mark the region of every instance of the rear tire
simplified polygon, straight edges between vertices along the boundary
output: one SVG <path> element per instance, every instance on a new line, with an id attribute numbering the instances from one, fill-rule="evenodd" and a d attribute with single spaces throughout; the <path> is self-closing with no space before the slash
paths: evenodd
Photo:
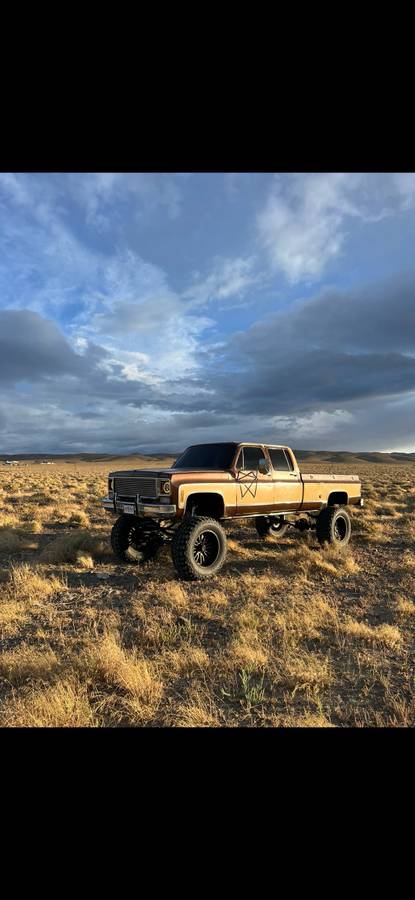
<path id="1" fill-rule="evenodd" d="M 283 516 L 259 516 L 255 518 L 255 527 L 260 537 L 271 535 L 279 539 L 284 535 L 288 527 L 288 523 L 285 521 Z"/>
<path id="2" fill-rule="evenodd" d="M 146 528 L 146 523 L 128 515 L 123 515 L 118 518 L 113 527 L 111 533 L 111 544 L 114 554 L 119 561 L 126 563 L 141 563 L 155 556 L 160 546 L 160 541 L 156 531 Z"/>
<path id="3" fill-rule="evenodd" d="M 347 511 L 343 508 L 334 506 L 330 506 L 320 512 L 317 518 L 316 525 L 317 538 L 321 544 L 327 543 L 344 548 L 349 542 L 351 535 L 351 520 Z"/>
<path id="4" fill-rule="evenodd" d="M 184 520 L 175 533 L 171 545 L 171 550 L 173 563 L 181 579 L 191 581 L 205 579 L 218 573 L 222 567 L 226 557 L 227 549 L 227 540 L 224 530 L 218 521 L 212 518 L 192 516 Z"/>

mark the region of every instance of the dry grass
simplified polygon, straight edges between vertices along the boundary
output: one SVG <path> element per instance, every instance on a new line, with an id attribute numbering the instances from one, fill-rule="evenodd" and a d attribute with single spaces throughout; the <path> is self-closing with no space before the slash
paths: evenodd
<path id="1" fill-rule="evenodd" d="M 6 702 L 0 712 L 0 725 L 11 727 L 90 727 L 97 724 L 88 697 L 86 686 L 71 679 L 60 681 L 53 685 L 42 688 L 33 688 L 27 693 L 19 696 L 15 691 Z"/>
<path id="2" fill-rule="evenodd" d="M 334 678 L 331 668 L 329 657 L 319 658 L 316 654 L 303 652 L 295 655 L 287 654 L 282 661 L 280 668 L 279 676 L 281 683 L 295 694 L 298 691 L 318 690 L 328 686 L 333 682 Z"/>
<path id="3" fill-rule="evenodd" d="M 398 628 L 387 624 L 384 624 L 373 627 L 364 622 L 349 618 L 347 618 L 339 624 L 339 631 L 349 637 L 360 639 L 393 648 L 400 644 L 402 637 Z"/>
<path id="4" fill-rule="evenodd" d="M 0 676 L 13 685 L 18 685 L 30 680 L 47 680 L 60 669 L 60 664 L 56 655 L 52 650 L 48 649 L 41 651 L 23 645 L 17 649 L 7 652 L 2 653 L 0 657 Z"/>
<path id="5" fill-rule="evenodd" d="M 395 599 L 397 611 L 403 615 L 415 615 L 415 595 L 413 599 L 409 600 L 404 597 L 398 595 Z"/>
<path id="6" fill-rule="evenodd" d="M 108 632 L 96 646 L 88 649 L 80 661 L 80 665 L 83 671 L 91 675 L 94 681 L 103 681 L 105 685 L 121 692 L 121 702 L 115 702 L 107 699 L 105 706 L 113 721 L 122 722 L 126 710 L 135 722 L 144 722 L 153 717 L 163 692 L 163 685 L 158 676 L 156 666 L 151 662 L 139 657 L 136 650 L 127 650 L 121 646 L 118 636 Z"/>
<path id="7" fill-rule="evenodd" d="M 179 582 L 166 547 L 145 566 L 122 566 L 112 557 L 108 539 L 112 520 L 101 510 L 97 498 L 105 492 L 107 471 L 117 464 L 61 464 L 50 467 L 3 468 L 0 496 L 0 725 L 32 727 L 168 726 L 179 727 L 284 727 L 411 726 L 415 720 L 415 688 L 413 672 L 415 621 L 415 465 L 362 464 L 360 469 L 366 506 L 353 512 L 353 539 L 346 552 L 319 547 L 312 532 L 302 535 L 290 530 L 281 541 L 259 539 L 251 522 L 229 524 L 229 556 L 221 575 L 200 585 Z M 348 471 L 348 466 L 313 465 L 311 471 Z"/>
<path id="8" fill-rule="evenodd" d="M 179 702 L 170 721 L 166 724 L 177 727 L 196 728 L 217 727 L 220 723 L 217 710 L 209 697 L 197 691 L 190 691 L 188 696 L 184 702 Z"/>
<path id="9" fill-rule="evenodd" d="M 16 598 L 19 602 L 40 603 L 47 597 L 65 589 L 66 587 L 65 582 L 57 575 L 49 575 L 47 578 L 36 569 L 25 563 L 18 565 L 13 565 L 10 570 L 10 580 L 8 586 L 8 592 L 12 598 Z"/>
<path id="10" fill-rule="evenodd" d="M 90 533 L 82 531 L 61 535 L 47 545 L 40 555 L 40 561 L 47 563 L 73 563 L 79 561 L 79 558 L 93 557 L 98 558 L 109 554 L 109 549 L 106 541 L 98 537 L 93 537 Z"/>

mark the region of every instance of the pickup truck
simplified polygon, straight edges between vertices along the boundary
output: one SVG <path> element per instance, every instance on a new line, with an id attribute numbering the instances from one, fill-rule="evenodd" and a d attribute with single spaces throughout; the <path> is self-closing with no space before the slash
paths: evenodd
<path id="1" fill-rule="evenodd" d="M 363 505 L 360 480 L 357 475 L 301 474 L 293 451 L 288 446 L 243 442 L 226 442 L 192 445 L 183 452 L 170 468 L 130 470 L 110 472 L 108 480 L 108 495 L 101 500 L 103 508 L 118 517 L 111 532 L 111 542 L 114 553 L 122 561 L 143 561 L 152 557 L 163 542 L 170 541 L 173 562 L 181 578 L 188 580 L 202 579 L 218 573 L 224 562 L 227 546 L 223 523 L 230 519 L 252 518 L 259 537 L 273 535 L 280 539 L 290 526 L 302 530 L 314 527 L 319 542 L 347 546 L 351 533 L 351 520 L 345 506 Z"/>

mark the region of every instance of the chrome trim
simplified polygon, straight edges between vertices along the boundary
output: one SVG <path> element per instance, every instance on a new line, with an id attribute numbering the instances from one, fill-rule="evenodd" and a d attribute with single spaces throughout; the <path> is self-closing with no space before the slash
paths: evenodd
<path id="1" fill-rule="evenodd" d="M 143 503 L 137 502 L 136 498 L 131 498 L 131 501 L 114 500 L 108 497 L 100 498 L 101 506 L 105 509 L 114 513 L 123 513 L 124 505 L 134 505 L 136 510 L 135 514 L 138 516 L 153 516 L 159 518 L 172 517 L 176 517 L 176 505 L 163 503 Z"/>
<path id="2" fill-rule="evenodd" d="M 137 507 L 138 515 L 161 517 L 175 517 L 176 513 L 176 504 L 159 504 L 137 503 Z"/>
<path id="3" fill-rule="evenodd" d="M 109 510 L 115 511 L 115 503 L 114 498 L 111 498 L 107 496 L 108 497 L 101 498 L 100 501 L 101 505 L 106 509 L 111 509 Z"/>

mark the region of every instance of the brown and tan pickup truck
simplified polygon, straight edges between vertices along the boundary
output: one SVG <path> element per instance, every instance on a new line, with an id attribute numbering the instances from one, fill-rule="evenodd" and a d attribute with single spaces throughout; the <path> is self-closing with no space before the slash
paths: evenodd
<path id="1" fill-rule="evenodd" d="M 188 447 L 171 468 L 118 471 L 109 474 L 108 495 L 100 501 L 106 510 L 119 516 L 112 530 L 111 541 L 114 552 L 122 561 L 142 561 L 152 557 L 163 542 L 171 541 L 173 562 L 180 576 L 188 581 L 203 578 L 217 573 L 224 563 L 226 552 L 226 534 L 221 522 L 237 518 L 252 518 L 259 536 L 271 534 L 281 538 L 289 526 L 303 530 L 314 527 L 320 544 L 327 542 L 346 547 L 351 535 L 351 524 L 346 505 L 363 505 L 360 478 L 356 475 L 328 475 L 301 474 L 293 451 L 287 446 L 244 442 L 197 444 Z"/>

